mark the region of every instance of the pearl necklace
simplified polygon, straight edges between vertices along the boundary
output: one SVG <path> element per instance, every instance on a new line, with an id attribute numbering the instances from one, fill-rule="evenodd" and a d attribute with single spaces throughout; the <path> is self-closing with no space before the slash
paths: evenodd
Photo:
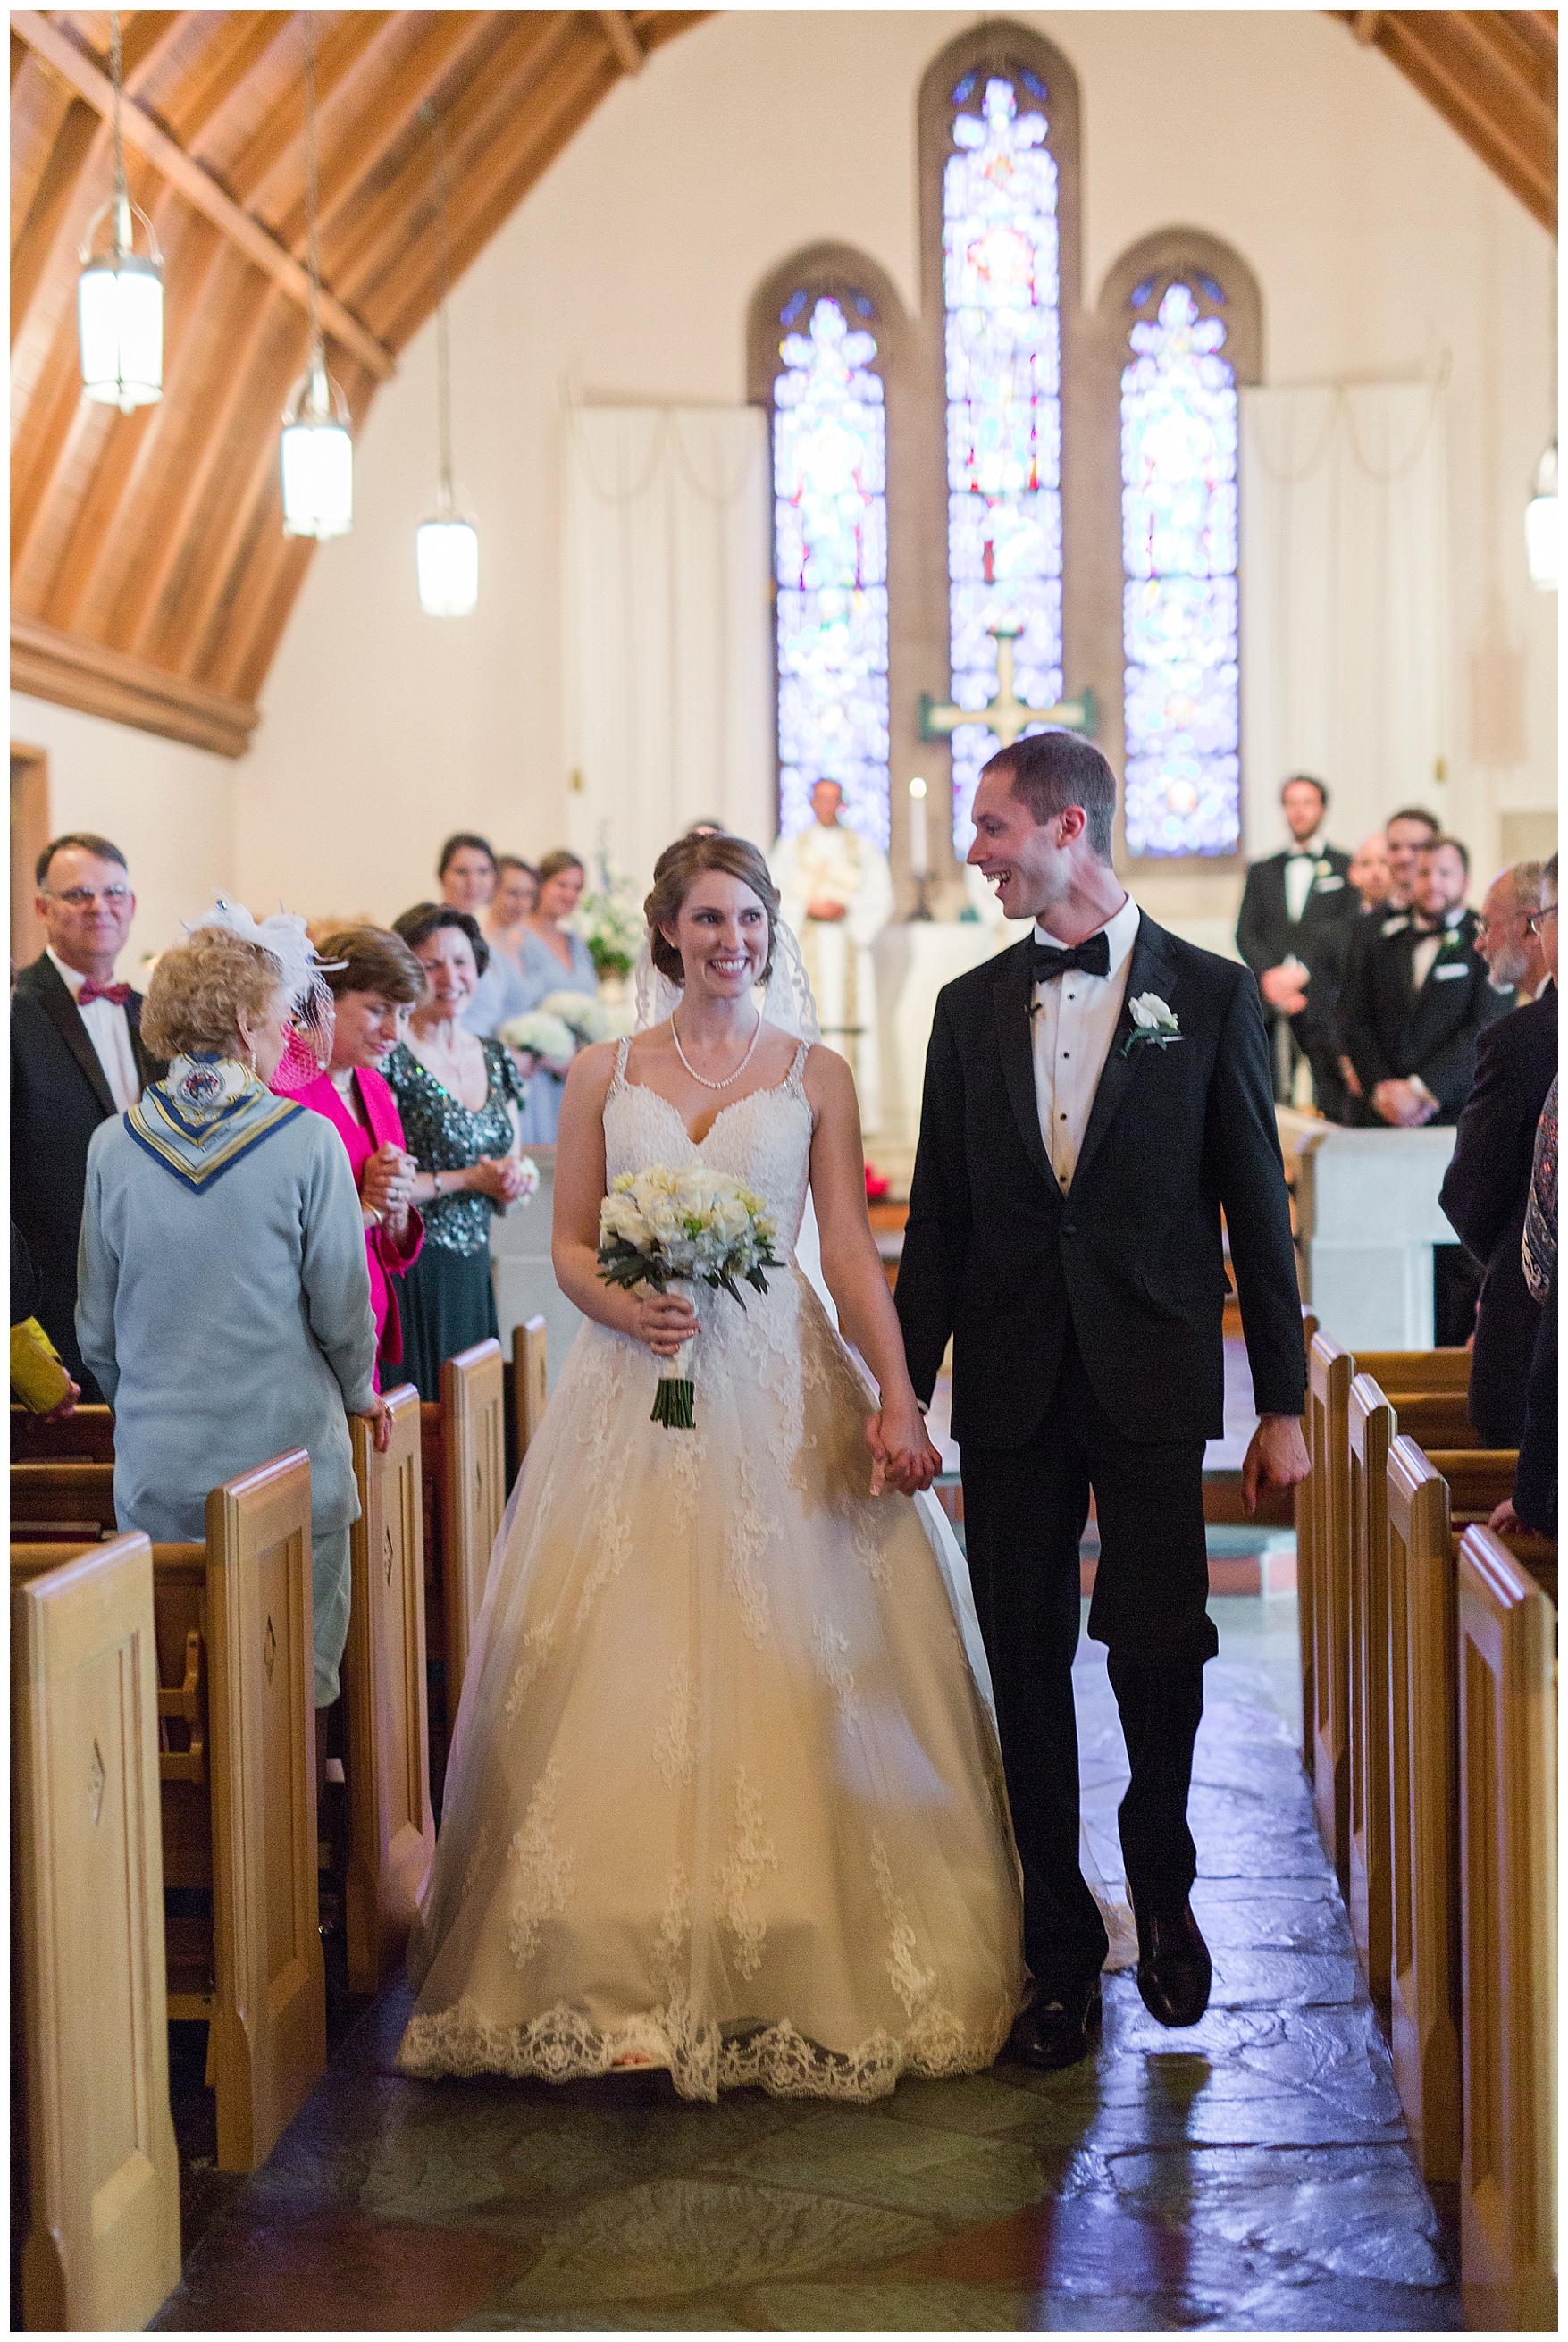
<path id="1" fill-rule="evenodd" d="M 680 1060 L 692 1078 L 704 1087 L 713 1091 L 720 1091 L 733 1085 L 740 1076 L 749 1064 L 759 1041 L 764 1019 L 759 1012 L 753 1038 L 744 1057 L 731 1075 L 719 1081 L 712 1081 L 697 1073 L 685 1055 L 673 1014 L 670 1020 L 672 1034 Z"/>

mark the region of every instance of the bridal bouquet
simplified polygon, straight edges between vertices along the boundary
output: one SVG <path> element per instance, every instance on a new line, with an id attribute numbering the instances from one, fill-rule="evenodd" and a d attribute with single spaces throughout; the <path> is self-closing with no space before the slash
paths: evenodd
<path id="1" fill-rule="evenodd" d="M 744 1307 L 738 1279 L 766 1294 L 764 1269 L 782 1266 L 773 1249 L 775 1226 L 758 1196 L 728 1174 L 694 1167 L 674 1170 L 655 1165 L 639 1173 L 617 1175 L 601 1206 L 598 1257 L 603 1280 L 625 1289 L 643 1283 L 664 1294 L 672 1281 L 702 1282 L 728 1293 Z M 694 1426 L 694 1386 L 690 1376 L 691 1342 L 687 1342 L 664 1368 L 649 1418 L 671 1429 Z"/>

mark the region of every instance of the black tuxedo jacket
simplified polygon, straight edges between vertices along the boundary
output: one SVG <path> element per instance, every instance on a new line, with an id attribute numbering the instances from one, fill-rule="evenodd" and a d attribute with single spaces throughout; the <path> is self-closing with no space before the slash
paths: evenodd
<path id="1" fill-rule="evenodd" d="M 25 1239 L 40 1287 L 37 1316 L 78 1382 L 82 1373 L 75 1330 L 77 1248 L 84 1205 L 87 1149 L 95 1130 L 117 1111 L 95 1050 L 67 986 L 46 954 L 18 972 L 11 1002 L 11 1216 Z M 139 1028 L 141 996 L 133 991 L 126 1006 L 133 1052 L 144 1085 L 164 1070 L 142 1047 Z"/>
<path id="2" fill-rule="evenodd" d="M 1359 962 L 1353 993 L 1348 981 L 1342 1005 L 1342 1031 L 1367 1101 L 1380 1081 L 1418 1075 L 1440 1102 L 1434 1123 L 1454 1125 L 1473 1085 L 1477 1039 L 1483 1028 L 1511 1009 L 1513 996 L 1493 991 L 1486 966 L 1476 948 L 1474 915 L 1468 911 L 1452 934 L 1458 941 L 1442 949 L 1419 992 L 1414 988 L 1413 959 L 1417 936 L 1409 917 L 1383 922 L 1385 930 Z"/>
<path id="3" fill-rule="evenodd" d="M 1305 1399 L 1299 1290 L 1273 1106 L 1268 1050 L 1254 979 L 1245 968 L 1183 943 L 1143 915 L 1130 961 L 1125 999 L 1152 991 L 1175 1014 L 1182 1037 L 1169 1046 L 1123 1046 L 1134 1028 L 1125 1006 L 1101 1077 L 1070 1191 L 1062 1195 L 1040 1132 L 1033 1072 L 1031 937 L 947 986 L 939 996 L 927 1059 L 921 1131 L 895 1298 L 916 1395 L 929 1400 L 950 1334 L 954 1343 L 953 1432 L 961 1444 L 1016 1449 L 1037 1434 L 1052 1399 L 1069 1324 L 1097 1398 L 1119 1430 L 1135 1443 L 1210 1438 L 1223 1432 L 1223 1208 L 1259 1411 L 1299 1416 Z"/>
<path id="4" fill-rule="evenodd" d="M 1343 936 L 1360 913 L 1360 898 L 1347 878 L 1351 857 L 1337 848 L 1325 847 L 1316 860 L 1329 867 L 1316 871 L 1299 921 L 1293 921 L 1288 915 L 1285 884 L 1286 850 L 1252 865 L 1247 872 L 1236 929 L 1236 946 L 1244 962 L 1259 976 L 1293 956 L 1317 976 L 1321 959 L 1337 970 Z"/>
<path id="5" fill-rule="evenodd" d="M 1479 1036 L 1474 1086 L 1459 1120 L 1454 1150 L 1441 1192 L 1440 1202 L 1450 1223 L 1485 1271 L 1476 1323 L 1469 1395 L 1470 1419 L 1477 1428 L 1502 1434 L 1504 1446 L 1518 1446 L 1523 1429 L 1526 1395 L 1541 1314 L 1523 1280 L 1522 1242 L 1537 1126 L 1558 1061 L 1558 995 L 1553 987 L 1533 1003 L 1500 1017 Z"/>

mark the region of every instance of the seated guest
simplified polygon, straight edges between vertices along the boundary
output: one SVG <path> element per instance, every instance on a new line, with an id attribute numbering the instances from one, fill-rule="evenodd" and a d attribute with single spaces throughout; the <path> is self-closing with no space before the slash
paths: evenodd
<path id="1" fill-rule="evenodd" d="M 438 861 L 437 875 L 442 901 L 475 917 L 489 905 L 494 892 L 497 876 L 496 859 L 488 841 L 477 833 L 454 833 L 443 843 Z"/>
<path id="2" fill-rule="evenodd" d="M 226 906 L 158 959 L 143 1013 L 147 1046 L 171 1063 L 124 1116 L 102 1124 L 89 1146 L 77 1316 L 81 1349 L 115 1416 L 115 1504 L 119 1526 L 165 1543 L 203 1540 L 211 1488 L 295 1446 L 310 1455 L 315 1706 L 335 1700 L 349 1614 L 349 1526 L 359 1512 L 345 1409 L 372 1418 L 379 1449 L 389 1444 L 390 1416 L 374 1385 L 375 1343 L 362 1218 L 345 1148 L 325 1119 L 267 1088 L 295 1032 L 295 1012 L 318 983 L 304 921 L 275 915 L 259 927 L 244 911 Z"/>
<path id="3" fill-rule="evenodd" d="M 1344 1040 L 1373 1121 L 1396 1128 L 1456 1123 L 1473 1082 L 1477 1036 L 1510 1005 L 1492 989 L 1485 963 L 1475 947 L 1473 916 L 1464 907 L 1469 856 L 1460 841 L 1439 836 L 1419 849 L 1410 915 L 1384 923 L 1385 930 L 1368 954 L 1357 998 L 1345 1008 Z"/>
<path id="4" fill-rule="evenodd" d="M 1339 938 L 1357 916 L 1358 897 L 1348 882 L 1351 856 L 1327 844 L 1323 831 L 1328 794 L 1321 780 L 1297 774 L 1284 782 L 1280 797 L 1292 843 L 1280 852 L 1249 867 L 1236 928 L 1237 951 L 1257 976 L 1270 1033 L 1276 1098 L 1286 1103 L 1292 1097 L 1295 1066 L 1303 1053 L 1310 1060 L 1319 1106 L 1331 1116 L 1343 1093 L 1332 1021 L 1332 996 L 1339 969 Z"/>
<path id="5" fill-rule="evenodd" d="M 470 915 L 446 906 L 425 903 L 402 914 L 393 926 L 422 968 L 426 991 L 411 1014 L 407 1037 L 393 1049 L 385 1068 L 417 1168 L 411 1193 L 424 1220 L 424 1246 L 404 1279 L 404 1368 L 425 1401 L 439 1401 L 441 1366 L 446 1358 L 499 1332 L 488 1253 L 490 1224 L 495 1207 L 509 1205 L 523 1192 L 523 1173 L 517 1158 L 525 1085 L 502 1043 L 466 1032 L 462 1020 L 489 956 L 477 923 Z"/>
<path id="6" fill-rule="evenodd" d="M 1517 1447 L 1523 1433 L 1527 1389 L 1542 1314 L 1525 1282 L 1523 1247 L 1538 1127 L 1558 1065 L 1557 992 L 1549 983 L 1541 997 L 1487 1026 L 1477 1040 L 1474 1086 L 1459 1118 L 1455 1145 L 1439 1197 L 1443 1212 L 1484 1273 L 1476 1318 L 1468 1403 L 1470 1419 L 1486 1447 Z M 1538 879 L 1532 916 L 1550 901 L 1553 912 L 1541 938 L 1526 928 L 1541 977 L 1556 969 L 1556 858 Z M 1523 953 L 1504 954 L 1507 914 L 1494 910 L 1486 952 L 1495 986 L 1498 973 L 1523 963 Z M 1487 902 L 1495 905 L 1502 879 L 1489 892 Z"/>
<path id="7" fill-rule="evenodd" d="M 1517 1006 L 1536 999 L 1548 978 L 1535 921 L 1542 901 L 1543 864 L 1525 860 L 1499 874 L 1488 889 L 1476 922 L 1477 945 L 1487 964 L 1493 990 L 1510 995 Z"/>
<path id="8" fill-rule="evenodd" d="M 1384 936 L 1398 932 L 1407 919 L 1420 847 L 1438 836 L 1440 826 L 1433 816 L 1420 807 L 1404 807 L 1391 816 L 1383 833 L 1389 880 L 1381 904 L 1365 903 L 1362 916 L 1352 924 L 1345 940 L 1334 1016 L 1341 1072 L 1351 1104 L 1350 1119 L 1365 1125 L 1377 1120 L 1367 1106 L 1344 1038 L 1350 1025 L 1365 1020 L 1365 967 L 1373 948 Z"/>
<path id="9" fill-rule="evenodd" d="M 141 995 L 115 979 L 115 965 L 127 938 L 135 906 L 124 855 L 110 840 L 85 833 L 56 837 L 37 858 L 35 909 L 48 939 L 44 955 L 17 973 L 11 1003 L 11 1216 L 25 1238 L 37 1282 L 35 1315 L 85 1399 L 96 1403 L 101 1396 L 81 1360 L 75 1326 L 78 1247 L 89 1143 L 98 1125 L 133 1105 L 161 1068 L 149 1056 L 140 1035 Z"/>
<path id="10" fill-rule="evenodd" d="M 394 1369 L 403 1358 L 403 1338 L 395 1285 L 418 1256 L 424 1238 L 423 1220 L 411 1200 L 415 1165 L 407 1151 L 394 1096 L 378 1068 L 403 1036 L 410 1007 L 424 995 L 424 971 L 400 937 L 369 926 L 327 934 L 320 942 L 323 974 L 335 1004 L 328 1068 L 296 1093 L 302 1104 L 332 1121 L 347 1150 L 360 1200 L 377 1346 L 376 1386 L 382 1387 L 381 1368 Z"/>
<path id="11" fill-rule="evenodd" d="M 521 952 L 525 920 L 536 906 L 539 889 L 537 873 L 519 857 L 504 854 L 495 859 L 495 887 L 481 928 L 491 956 L 464 1020 L 465 1029 L 482 1038 L 493 1037 L 502 1025 L 533 1006 L 534 996 L 522 966 Z"/>
<path id="12" fill-rule="evenodd" d="M 1362 840 L 1351 860 L 1346 876 L 1358 895 L 1361 913 L 1382 909 L 1388 900 L 1393 881 L 1385 834 L 1379 828 Z"/>
<path id="13" fill-rule="evenodd" d="M 584 939 L 564 925 L 576 908 L 585 880 L 584 866 L 576 855 L 562 848 L 544 856 L 539 866 L 539 896 L 535 908 L 525 920 L 520 961 L 530 992 L 524 1006 L 534 1007 L 554 992 L 572 991 L 596 997 L 599 985 L 592 956 Z M 567 1065 L 537 1058 L 529 1086 L 529 1106 L 523 1126 L 524 1139 L 530 1144 L 554 1144 Z"/>

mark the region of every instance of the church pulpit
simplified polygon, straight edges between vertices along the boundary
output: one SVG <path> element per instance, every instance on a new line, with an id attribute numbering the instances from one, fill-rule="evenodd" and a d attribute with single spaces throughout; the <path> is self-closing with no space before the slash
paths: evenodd
<path id="1" fill-rule="evenodd" d="M 25 2203 L 21 2273 L 23 2320 L 29 2330 L 136 2330 L 145 2327 L 181 2277 L 179 2173 L 169 2102 L 159 1798 L 153 1564 L 147 1538 L 137 1534 L 12 1578 L 13 2007 L 22 2017 L 13 2036 L 13 2088 L 22 2103 Z"/>
<path id="2" fill-rule="evenodd" d="M 1318 1826 L 1327 1852 L 1343 1884 L 1348 1867 L 1350 1640 L 1348 1398 L 1354 1361 L 1321 1331 L 1313 1338 L 1309 1355 L 1308 1416 L 1313 1516 L 1311 1622 L 1315 1717 L 1312 1767 Z"/>
<path id="3" fill-rule="evenodd" d="M 1350 1387 L 1348 1409 L 1350 1541 L 1350 1699 L 1348 1905 L 1353 1938 L 1373 2005 L 1386 2017 L 1391 1965 L 1390 1866 L 1390 1683 L 1389 1544 L 1386 1492 L 1388 1452 L 1395 1433 L 1394 1412 L 1372 1377 L 1358 1373 Z"/>
<path id="4" fill-rule="evenodd" d="M 1390 2037 L 1394 2076 L 1419 2167 L 1427 2184 L 1456 2184 L 1460 2169 L 1461 2091 L 1459 2052 L 1456 1602 L 1446 1483 L 1414 1443 L 1401 1436 L 1389 1450 L 1386 1486 L 1389 1555 L 1391 1919 Z"/>
<path id="5" fill-rule="evenodd" d="M 343 1670 L 349 1823 L 344 1890 L 349 1989 L 365 1994 L 378 1990 L 401 1958 L 435 1845 L 429 1777 L 420 1404 L 413 1385 L 386 1394 L 394 1418 L 391 1446 L 377 1455 L 365 1419 L 351 1420 L 361 1517 L 351 1528 L 351 1608 Z"/>
<path id="6" fill-rule="evenodd" d="M 1557 1836 L 1554 1607 L 1522 1564 L 1486 1529 L 1473 1526 L 1463 1536 L 1458 1567 L 1460 1806 L 1464 2141 L 1461 2192 L 1462 2279 L 1466 2325 L 1487 2331 L 1556 2330 L 1556 2134 Z"/>

